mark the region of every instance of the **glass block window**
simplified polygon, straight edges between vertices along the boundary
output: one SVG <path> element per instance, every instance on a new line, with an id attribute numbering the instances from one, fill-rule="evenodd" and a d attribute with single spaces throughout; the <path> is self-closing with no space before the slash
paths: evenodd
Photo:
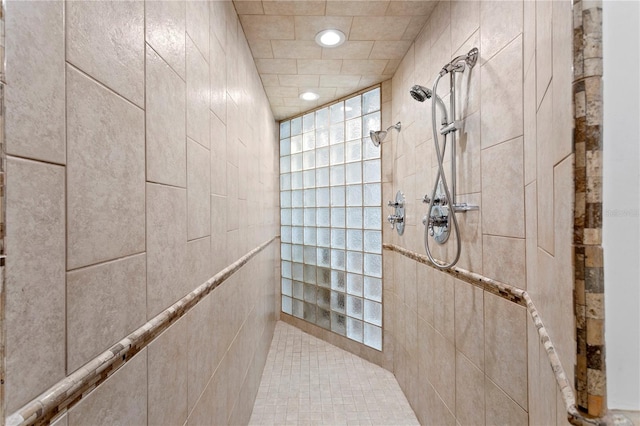
<path id="1" fill-rule="evenodd" d="M 280 122 L 280 153 L 282 296 L 282 311 L 359 342 L 378 350 L 382 350 L 382 294 L 381 167 L 380 148 L 373 145 L 368 136 L 370 130 L 381 130 L 380 89 L 376 88 L 296 118 Z"/>

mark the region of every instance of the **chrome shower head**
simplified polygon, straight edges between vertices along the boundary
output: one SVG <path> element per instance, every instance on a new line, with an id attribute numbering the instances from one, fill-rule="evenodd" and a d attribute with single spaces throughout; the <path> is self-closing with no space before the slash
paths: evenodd
<path id="1" fill-rule="evenodd" d="M 450 72 L 463 72 L 467 66 L 468 67 L 471 68 L 475 66 L 478 58 L 479 52 L 477 48 L 472 48 L 466 55 L 462 55 L 458 56 L 451 61 L 443 67 L 440 72 L 441 77 Z"/>
<path id="2" fill-rule="evenodd" d="M 479 54 L 479 52 L 477 48 L 472 48 L 466 56 L 465 61 L 467 65 L 468 66 L 472 68 L 473 67 L 474 67 L 477 61 Z"/>
<path id="3" fill-rule="evenodd" d="M 385 138 L 387 134 L 387 131 L 383 130 L 377 131 L 372 131 L 374 130 L 370 131 L 370 137 L 375 147 L 380 146 L 380 144 Z"/>
<path id="4" fill-rule="evenodd" d="M 435 102 L 441 110 L 442 116 L 443 125 L 448 123 L 447 113 L 446 108 L 441 98 L 438 94 L 434 94 L 432 90 L 420 85 L 415 85 L 410 89 L 410 93 L 413 98 L 419 102 L 423 102 L 428 99 L 434 98 Z"/>
<path id="5" fill-rule="evenodd" d="M 385 130 L 375 131 L 371 130 L 370 133 L 370 138 L 372 142 L 376 147 L 380 146 L 381 142 L 383 142 L 387 135 L 389 130 L 391 129 L 395 129 L 399 132 L 401 129 L 401 122 L 396 123 L 396 124 L 389 127 Z"/>
<path id="6" fill-rule="evenodd" d="M 416 100 L 420 102 L 424 102 L 426 100 L 431 98 L 432 96 L 432 92 L 431 90 L 420 85 L 415 85 L 410 89 L 410 93 L 412 97 Z"/>

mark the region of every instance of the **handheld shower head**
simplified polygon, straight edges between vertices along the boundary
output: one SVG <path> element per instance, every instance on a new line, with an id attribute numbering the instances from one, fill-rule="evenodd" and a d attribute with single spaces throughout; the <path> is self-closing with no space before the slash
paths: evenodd
<path id="1" fill-rule="evenodd" d="M 432 90 L 420 85 L 414 85 L 410 90 L 411 96 L 416 100 L 420 102 L 424 102 L 425 100 L 430 99 L 434 97 L 436 103 L 440 109 L 442 113 L 442 119 L 443 125 L 448 123 L 447 114 L 446 108 L 442 100 L 439 95 L 432 96 L 435 94 Z"/>
<path id="2" fill-rule="evenodd" d="M 416 100 L 420 102 L 424 102 L 426 100 L 431 98 L 432 96 L 432 92 L 431 90 L 420 85 L 415 85 L 410 89 L 410 93 L 412 97 Z"/>
<path id="3" fill-rule="evenodd" d="M 400 132 L 401 128 L 401 122 L 396 123 L 396 124 L 389 127 L 385 130 L 375 131 L 371 130 L 370 133 L 370 138 L 372 142 L 376 147 L 380 146 L 381 142 L 385 139 L 387 135 L 389 130 L 393 128 Z"/>
<path id="4" fill-rule="evenodd" d="M 475 66 L 478 58 L 479 52 L 477 48 L 473 48 L 465 55 L 460 55 L 455 58 L 450 62 L 444 66 L 440 72 L 440 75 L 443 76 L 450 72 L 463 72 L 467 66 L 468 67 L 471 68 Z"/>
<path id="5" fill-rule="evenodd" d="M 474 67 L 477 61 L 479 54 L 478 48 L 472 48 L 466 56 L 465 61 L 466 63 L 470 68 Z"/>

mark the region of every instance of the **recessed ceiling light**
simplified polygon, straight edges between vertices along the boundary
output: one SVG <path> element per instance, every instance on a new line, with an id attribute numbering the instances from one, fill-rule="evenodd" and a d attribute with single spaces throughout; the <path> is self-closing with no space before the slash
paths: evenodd
<path id="1" fill-rule="evenodd" d="M 336 47 L 344 43 L 346 37 L 344 33 L 339 30 L 333 29 L 328 29 L 320 32 L 316 35 L 315 39 L 316 43 L 323 47 Z"/>
<path id="2" fill-rule="evenodd" d="M 319 99 L 319 95 L 316 93 L 308 91 L 309 92 L 305 92 L 299 95 L 300 98 L 307 101 L 313 101 Z"/>

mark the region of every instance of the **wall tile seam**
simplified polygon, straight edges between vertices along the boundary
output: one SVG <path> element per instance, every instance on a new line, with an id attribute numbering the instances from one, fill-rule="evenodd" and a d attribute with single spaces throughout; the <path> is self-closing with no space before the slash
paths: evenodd
<path id="1" fill-rule="evenodd" d="M 4 153 L 5 157 L 4 156 L 4 160 L 9 159 L 15 159 L 34 162 L 39 163 L 45 165 L 65 167 L 68 166 L 64 163 L 60 163 L 52 161 L 45 160 L 37 158 L 28 157 L 20 155 L 10 154 Z M 4 185 L 4 182 L 1 183 Z"/>
<path id="2" fill-rule="evenodd" d="M 504 43 L 502 47 L 498 50 L 491 56 L 488 58 L 481 57 L 480 60 L 481 63 L 478 65 L 483 66 L 492 61 L 495 57 L 499 55 L 511 44 L 520 37 L 524 37 L 524 32 L 520 31 L 513 37 Z M 524 78 L 524 72 L 525 74 L 524 66 L 524 62 L 523 63 L 522 77 Z M 522 60 L 524 61 L 524 52 L 522 50 Z M 480 29 L 481 32 L 481 26 Z M 482 52 L 479 53 L 482 54 Z"/>
<path id="3" fill-rule="evenodd" d="M 461 278 L 470 283 L 493 293 L 488 287 L 494 287 L 499 292 L 497 295 L 516 304 L 526 307 L 535 325 L 548 357 L 549 362 L 558 386 L 560 388 L 567 413 L 567 418 L 573 425 L 594 425 L 599 426 L 608 424 L 601 418 L 587 418 L 578 411 L 575 401 L 575 396 L 559 357 L 535 305 L 527 292 L 508 285 L 459 268 L 453 268 L 445 272 L 457 278 Z M 383 244 L 384 249 L 396 252 L 418 262 L 423 263 L 435 269 L 430 263 L 426 257 L 403 248 L 390 244 Z M 507 296 L 508 292 L 523 302 L 516 301 Z"/>
<path id="4" fill-rule="evenodd" d="M 66 269 L 65 274 L 77 272 L 87 269 L 97 267 L 108 265 L 108 264 L 117 262 L 141 255 L 146 255 L 148 250 L 145 250 L 128 254 L 105 260 L 101 260 L 94 263 L 89 264 L 72 268 L 73 269 Z"/>
<path id="5" fill-rule="evenodd" d="M 247 383 L 247 380 L 249 380 L 249 374 L 251 370 L 252 365 L 255 361 L 257 352 L 259 348 L 256 345 L 250 360 L 251 361 L 247 364 L 246 369 L 242 375 L 240 387 L 240 391 L 236 394 L 234 404 L 233 402 L 232 407 L 229 411 L 227 419 L 227 424 L 232 424 L 230 421 L 233 414 L 238 407 L 241 402 L 241 389 L 244 388 Z M 248 315 L 243 324 L 243 327 L 247 320 L 248 321 L 249 317 Z M 259 383 L 255 393 L 257 396 L 257 391 L 259 387 Z M 267 352 L 269 351 L 269 347 L 267 347 Z M 255 394 L 253 398 L 255 402 Z"/>
<path id="6" fill-rule="evenodd" d="M 554 172 L 554 183 L 555 181 L 555 173 L 556 169 L 559 165 L 570 157 L 575 154 L 575 150 L 573 147 L 572 151 L 563 157 L 559 159 L 554 163 L 552 167 Z M 572 161 L 575 163 L 575 159 Z M 573 193 L 572 196 L 575 198 Z M 574 165 L 573 167 L 575 167 L 575 164 Z"/>
<path id="7" fill-rule="evenodd" d="M 207 235 L 196 237 L 195 237 L 191 239 L 187 239 L 187 243 L 195 242 L 198 241 L 203 240 L 212 236 L 211 234 L 207 234 Z"/>
<path id="8" fill-rule="evenodd" d="M 222 359 L 219 363 L 215 368 L 193 406 L 191 410 L 187 415 L 187 424 L 189 423 L 189 419 L 192 417 L 195 412 L 198 405 L 206 393 L 208 387 L 211 386 L 215 376 L 219 371 L 222 364 Z M 255 362 L 255 357 L 259 349 L 257 346 L 251 358 L 251 362 L 249 365 L 246 373 L 243 377 L 242 388 L 245 384 L 246 376 L 249 372 L 251 367 L 251 363 Z M 261 337 L 266 332 L 268 332 L 269 324 L 265 324 L 261 333 Z M 229 349 L 233 343 L 232 341 L 226 351 L 224 356 L 227 356 L 229 353 Z M 248 314 L 243 323 L 243 327 L 248 319 L 249 315 Z M 269 351 L 269 346 L 267 346 L 266 350 Z M 273 328 L 271 331 L 273 335 Z M 255 309 L 255 306 L 251 309 Z M 231 415 L 232 409 L 229 415 Z M 265 358 L 266 361 L 266 355 Z M 235 410 L 235 404 L 234 407 Z"/>
<path id="9" fill-rule="evenodd" d="M 250 312 L 255 309 L 255 303 L 251 310 L 244 319 L 243 323 L 239 328 L 237 333 L 231 341 L 228 346 L 223 357 L 212 373 L 193 406 L 190 412 L 188 412 L 186 425 L 188 423 L 190 418 L 192 417 L 207 391 L 208 387 L 211 386 L 215 376 L 220 371 L 224 357 L 230 356 L 230 349 L 231 347 L 237 339 L 242 329 L 246 324 L 250 316 Z M 245 381 L 251 367 L 251 363 L 255 361 L 255 356 L 259 348 L 256 346 L 251 357 L 251 362 L 248 364 L 247 369 L 242 376 L 241 388 L 245 385 Z M 228 422 L 231 415 L 236 406 L 236 405 L 240 396 L 238 393 L 236 400 L 234 401 L 233 408 L 229 411 L 227 421 Z M 264 333 L 265 326 L 262 333 Z"/>
<path id="10" fill-rule="evenodd" d="M 88 78 L 93 83 L 108 91 L 111 94 L 116 96 L 127 103 L 144 112 L 147 105 L 141 106 L 137 104 L 107 85 L 96 78 L 87 72 L 78 67 L 78 66 L 67 60 L 65 60 L 65 74 L 69 68 L 79 73 L 86 78 Z M 68 87 L 65 79 L 65 99 Z"/>
<path id="11" fill-rule="evenodd" d="M 145 180 L 146 185 L 147 184 L 150 184 L 162 186 L 175 189 L 184 190 L 186 191 L 187 189 L 186 184 L 184 187 L 155 181 L 151 180 Z"/>
<path id="12" fill-rule="evenodd" d="M 524 147 L 524 129 L 523 127 L 523 131 L 515 136 L 511 137 L 508 138 L 510 139 L 501 140 L 489 146 L 483 147 L 480 145 L 479 149 L 481 153 L 485 152 L 490 149 L 496 147 L 507 144 L 507 143 L 514 142 L 518 139 L 522 138 L 523 139 L 522 143 Z"/>
<path id="13" fill-rule="evenodd" d="M 484 236 L 500 238 L 508 239 L 513 240 L 524 240 L 527 238 L 524 236 L 520 237 L 520 236 L 507 235 L 487 232 L 489 233 L 482 232 L 483 237 Z M 521 187 L 524 189 L 525 187 L 526 186 Z M 482 194 L 480 193 L 475 193 L 478 194 Z M 460 195 L 464 195 L 462 194 L 457 194 Z"/>
<path id="14" fill-rule="evenodd" d="M 204 54 L 189 32 L 185 26 L 185 38 L 188 37 L 191 42 L 195 47 L 198 52 L 208 65 L 210 65 L 209 60 L 206 58 L 210 55 L 205 56 Z M 185 58 L 186 56 L 186 38 L 185 40 Z M 186 68 L 185 70 L 185 80 L 186 78 Z M 208 44 L 210 45 L 210 41 Z M 210 34 L 209 37 L 207 38 L 210 38 Z"/>
<path id="15" fill-rule="evenodd" d="M 536 111 L 536 117 L 540 111 L 540 109 L 545 100 L 546 100 L 547 96 L 553 97 L 553 87 L 552 89 L 553 81 L 553 74 L 552 74 L 545 88 L 541 98 L 540 99 L 539 103 L 537 103 L 535 113 Z M 538 72 L 536 67 L 536 77 Z M 537 88 L 537 81 L 536 83 L 536 90 Z"/>
<path id="16" fill-rule="evenodd" d="M 246 264 L 254 257 L 280 237 L 276 235 L 244 255 L 185 296 L 147 322 L 106 351 L 99 355 L 76 371 L 55 384 L 18 410 L 6 418 L 6 426 L 46 424 L 56 415 L 69 408 L 88 396 L 92 391 L 117 371 L 136 354 L 145 348 L 158 336 L 188 312 L 198 303 Z"/>
<path id="17" fill-rule="evenodd" d="M 164 64 L 166 66 L 184 83 L 186 84 L 186 70 L 184 78 L 177 72 L 171 64 L 169 64 L 162 54 L 157 50 L 145 39 L 145 48 L 148 48 L 159 57 Z M 145 52 L 145 87 L 146 85 L 146 50 Z M 146 86 L 145 89 L 145 108 L 142 108 L 146 110 Z"/>

